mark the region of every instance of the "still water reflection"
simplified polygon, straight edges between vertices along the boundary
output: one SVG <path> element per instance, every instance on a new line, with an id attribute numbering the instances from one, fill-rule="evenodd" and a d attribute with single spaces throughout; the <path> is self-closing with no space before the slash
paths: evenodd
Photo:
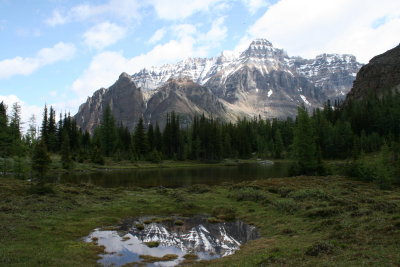
<path id="1" fill-rule="evenodd" d="M 126 187 L 130 186 L 149 187 L 157 186 L 172 187 L 188 186 L 195 184 L 217 185 L 226 182 L 237 182 L 275 177 L 285 177 L 288 173 L 288 164 L 284 163 L 267 164 L 249 163 L 232 166 L 218 166 L 174 168 L 144 169 L 124 170 L 102 171 L 91 173 L 80 173 L 64 174 L 58 177 L 58 182 L 65 183 L 89 183 L 106 187 Z"/>
<path id="2" fill-rule="evenodd" d="M 259 234 L 257 228 L 239 221 L 218 223 L 209 223 L 206 217 L 202 216 L 195 216 L 190 218 L 165 218 L 145 217 L 135 218 L 128 220 L 116 230 L 106 230 L 96 229 L 90 235 L 85 238 L 85 242 L 94 242 L 99 245 L 105 247 L 105 253 L 100 255 L 99 263 L 106 266 L 119 266 L 129 263 L 133 264 L 143 263 L 143 255 L 147 255 L 159 258 L 169 254 L 175 255 L 175 259 L 164 261 L 157 261 L 153 263 L 148 263 L 147 266 L 173 266 L 183 262 L 186 254 L 195 255 L 196 259 L 202 260 L 207 260 L 226 256 L 234 253 L 243 244 L 250 240 L 258 238 Z M 154 247 L 148 247 L 150 241 L 158 245 Z"/>

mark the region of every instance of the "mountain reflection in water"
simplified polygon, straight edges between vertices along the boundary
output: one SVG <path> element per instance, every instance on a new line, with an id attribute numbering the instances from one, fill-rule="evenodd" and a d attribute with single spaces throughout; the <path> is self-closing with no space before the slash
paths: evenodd
<path id="1" fill-rule="evenodd" d="M 209 223 L 206 217 L 202 216 L 195 216 L 190 218 L 164 218 L 148 217 L 134 218 L 127 220 L 116 230 L 107 230 L 95 229 L 90 235 L 85 238 L 86 243 L 95 241 L 98 245 L 105 247 L 105 254 L 101 255 L 100 263 L 106 266 L 112 265 L 117 266 L 133 262 L 141 262 L 140 255 L 149 255 L 159 257 L 169 254 L 174 254 L 178 256 L 176 260 L 169 261 L 150 263 L 146 266 L 173 266 L 178 264 L 185 259 L 182 257 L 187 254 L 193 254 L 197 255 L 198 259 L 210 259 L 222 257 L 232 254 L 243 244 L 250 240 L 256 239 L 259 236 L 257 228 L 240 221 L 217 223 Z M 145 244 L 149 242 L 157 242 L 158 247 L 150 248 Z M 140 230 L 143 225 L 144 229 Z M 178 220 L 180 225 L 177 225 Z"/>

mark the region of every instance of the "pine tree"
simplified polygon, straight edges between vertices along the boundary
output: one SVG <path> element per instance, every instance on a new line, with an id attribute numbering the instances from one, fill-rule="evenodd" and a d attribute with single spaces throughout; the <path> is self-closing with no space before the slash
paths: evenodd
<path id="1" fill-rule="evenodd" d="M 61 150 L 61 161 L 63 169 L 70 170 L 73 166 L 73 162 L 71 156 L 70 147 L 70 143 L 69 138 L 66 132 L 64 132 L 62 141 Z"/>
<path id="2" fill-rule="evenodd" d="M 148 128 L 147 135 L 148 139 L 149 151 L 153 151 L 155 148 L 155 142 L 154 129 L 152 124 L 150 124 Z"/>
<path id="3" fill-rule="evenodd" d="M 39 180 L 39 182 L 42 182 L 45 176 L 49 169 L 51 161 L 49 154 L 48 154 L 46 146 L 43 140 L 42 140 L 36 144 L 33 153 L 31 161 L 32 161 L 32 170 L 34 174 Z"/>
<path id="4" fill-rule="evenodd" d="M 57 131 L 55 115 L 55 111 L 51 105 L 49 111 L 49 116 L 47 124 L 47 146 L 50 152 L 56 152 L 57 148 L 58 148 L 57 137 Z"/>
<path id="5" fill-rule="evenodd" d="M 115 120 L 111 112 L 111 110 L 110 106 L 107 106 L 104 111 L 100 127 L 100 135 L 101 145 L 103 153 L 107 156 L 111 156 L 114 151 L 116 144 L 116 138 L 117 136 L 116 131 Z"/>
<path id="6" fill-rule="evenodd" d="M 6 105 L 2 102 L 0 104 L 0 157 L 5 157 L 10 155 L 11 153 L 10 149 L 11 151 L 10 145 L 12 141 L 8 125 L 7 109 Z"/>
<path id="7" fill-rule="evenodd" d="M 36 142 L 37 134 L 36 118 L 35 115 L 32 115 L 29 120 L 28 131 L 27 129 L 26 138 L 27 142 L 30 147 Z"/>
<path id="8" fill-rule="evenodd" d="M 134 135 L 135 151 L 138 153 L 139 157 L 143 159 L 146 155 L 149 150 L 148 149 L 149 147 L 147 138 L 146 133 L 144 127 L 143 118 L 140 118 L 138 123 L 135 128 Z"/>
<path id="9" fill-rule="evenodd" d="M 21 114 L 20 116 L 21 111 L 21 107 L 18 103 L 14 103 L 12 107 L 12 112 L 10 117 L 10 121 L 9 130 L 11 136 L 12 142 L 12 155 L 22 155 L 23 153 L 23 144 L 21 138 L 22 134 L 21 133 Z"/>
<path id="10" fill-rule="evenodd" d="M 275 134 L 274 145 L 274 157 L 279 159 L 282 158 L 283 146 L 283 142 L 280 130 L 278 129 L 277 129 Z"/>
<path id="11" fill-rule="evenodd" d="M 293 152 L 296 163 L 295 169 L 293 174 L 305 174 L 309 175 L 316 174 L 317 166 L 316 140 L 315 137 L 314 129 L 309 116 L 305 108 L 306 107 L 299 107 L 296 126 L 294 131 L 294 135 Z"/>
<path id="12" fill-rule="evenodd" d="M 154 134 L 154 146 L 157 151 L 161 152 L 162 150 L 163 145 L 162 143 L 163 139 L 162 136 L 158 123 L 157 123 L 155 127 Z"/>
<path id="13" fill-rule="evenodd" d="M 46 146 L 48 143 L 48 114 L 47 105 L 45 105 L 43 115 L 42 125 L 41 130 L 41 139 L 44 143 Z"/>
<path id="14" fill-rule="evenodd" d="M 21 111 L 21 107 L 18 103 L 14 103 L 12 107 L 12 113 L 10 119 L 10 126 L 9 124 L 10 129 L 10 133 L 12 137 L 13 140 L 20 140 L 21 138 L 21 114 L 20 116 Z"/>

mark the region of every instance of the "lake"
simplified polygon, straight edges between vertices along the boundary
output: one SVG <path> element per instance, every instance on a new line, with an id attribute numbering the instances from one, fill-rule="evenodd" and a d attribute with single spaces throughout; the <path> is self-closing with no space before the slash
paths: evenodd
<path id="1" fill-rule="evenodd" d="M 244 181 L 271 178 L 274 177 L 287 177 L 289 163 L 260 164 L 258 163 L 244 163 L 233 166 L 203 166 L 193 167 L 171 168 L 136 169 L 126 170 L 104 170 L 96 172 L 63 174 L 58 177 L 56 182 L 65 183 L 75 183 L 73 184 L 87 183 L 105 187 L 130 187 L 134 186 L 143 187 L 148 187 L 163 186 L 172 188 L 197 184 L 218 185 L 224 183 L 235 183 Z"/>

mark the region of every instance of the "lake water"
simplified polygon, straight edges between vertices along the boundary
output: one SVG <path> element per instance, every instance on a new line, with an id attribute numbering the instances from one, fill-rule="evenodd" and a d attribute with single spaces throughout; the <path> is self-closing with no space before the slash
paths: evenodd
<path id="1" fill-rule="evenodd" d="M 85 173 L 79 173 L 63 174 L 57 178 L 57 182 L 64 183 L 88 183 L 100 186 L 109 187 L 127 187 L 131 186 L 146 187 L 162 186 L 167 187 L 176 187 L 187 186 L 197 184 L 218 185 L 227 182 L 235 183 L 248 180 L 253 180 L 277 177 L 286 177 L 288 174 L 288 163 L 263 164 L 257 163 L 245 163 L 234 166 L 203 166 L 193 167 L 171 168 L 138 169 L 128 170 L 105 170 L 97 172 Z"/>
<path id="2" fill-rule="evenodd" d="M 121 266 L 128 263 L 136 266 L 145 262 L 146 256 L 156 257 L 160 258 L 166 255 L 173 255 L 174 258 L 162 261 L 157 259 L 153 262 L 148 262 L 145 266 L 174 266 L 184 261 L 188 254 L 198 260 L 208 260 L 233 254 L 239 249 L 242 244 L 259 237 L 258 229 L 241 221 L 214 223 L 209 223 L 206 216 L 195 216 L 190 218 L 176 217 L 163 218 L 157 217 L 144 217 L 128 219 L 114 230 L 108 230 L 96 229 L 88 236 L 83 239 L 87 242 L 93 242 L 98 245 L 104 247 L 105 253 L 100 255 L 99 263 L 104 266 Z M 149 247 L 149 243 L 157 244 Z"/>

